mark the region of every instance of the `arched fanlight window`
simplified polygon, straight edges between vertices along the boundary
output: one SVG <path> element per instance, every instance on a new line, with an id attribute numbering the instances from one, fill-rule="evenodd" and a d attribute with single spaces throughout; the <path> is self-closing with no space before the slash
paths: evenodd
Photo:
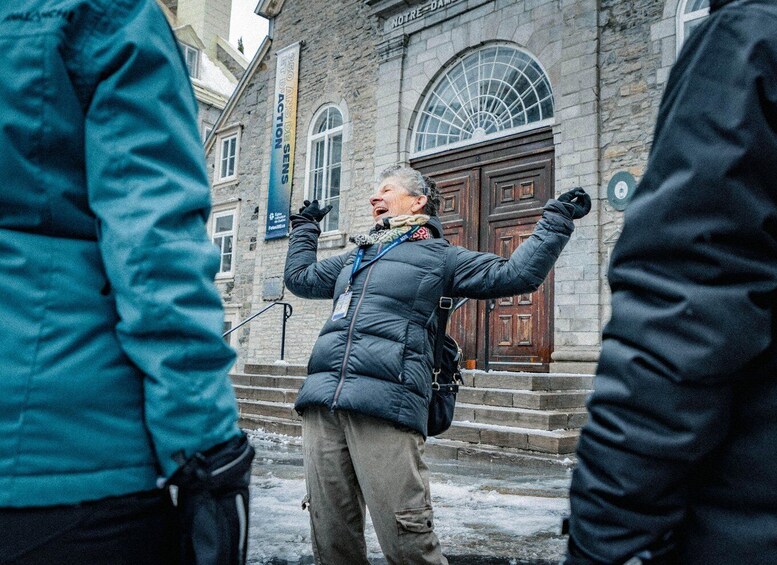
<path id="1" fill-rule="evenodd" d="M 413 149 L 416 153 L 470 141 L 474 142 L 546 122 L 555 114 L 550 82 L 540 65 L 531 55 L 517 48 L 505 45 L 485 47 L 464 56 L 452 64 L 449 69 L 435 84 L 424 101 L 416 123 Z"/>
<path id="2" fill-rule="evenodd" d="M 709 14 L 709 10 L 710 4 L 709 0 L 682 0 L 679 4 L 677 30 L 677 51 L 679 52 L 685 40 L 690 34 Z"/>
<path id="3" fill-rule="evenodd" d="M 308 150 L 309 162 L 307 181 L 307 198 L 311 200 L 318 199 L 321 207 L 331 204 L 333 207 L 330 213 L 325 216 L 321 224 L 322 231 L 330 231 L 337 230 L 339 226 L 339 204 L 342 164 L 343 117 L 339 109 L 335 106 L 327 106 L 319 111 L 314 118 L 309 139 Z"/>

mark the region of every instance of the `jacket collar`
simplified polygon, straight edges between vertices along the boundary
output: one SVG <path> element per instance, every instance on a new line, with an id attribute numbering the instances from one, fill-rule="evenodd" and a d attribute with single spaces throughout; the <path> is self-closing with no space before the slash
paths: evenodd
<path id="1" fill-rule="evenodd" d="M 443 238 L 443 229 L 442 224 L 438 216 L 435 215 L 430 217 L 429 221 L 425 224 L 427 228 L 429 228 L 433 238 Z"/>
<path id="2" fill-rule="evenodd" d="M 725 5 L 734 1 L 735 0 L 710 0 L 710 12 L 712 12 L 718 9 L 719 9 Z"/>

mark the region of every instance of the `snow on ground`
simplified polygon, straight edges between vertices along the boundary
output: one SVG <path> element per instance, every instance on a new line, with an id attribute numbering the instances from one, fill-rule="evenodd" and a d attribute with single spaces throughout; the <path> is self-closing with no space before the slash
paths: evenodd
<path id="1" fill-rule="evenodd" d="M 561 519 L 568 513 L 568 500 L 565 495 L 569 482 L 568 470 L 541 472 L 534 470 L 523 470 L 514 466 L 492 466 L 486 464 L 428 460 L 431 471 L 431 486 L 437 533 L 446 555 L 504 558 L 503 563 L 556 563 L 563 554 L 565 540 L 560 534 Z M 312 564 L 308 513 L 300 508 L 305 492 L 299 439 L 253 433 L 250 439 L 257 450 L 251 488 L 251 526 L 248 562 L 254 564 Z M 366 536 L 370 560 L 380 562 L 381 552 L 371 524 L 368 519 Z M 457 563 L 476 562 L 458 558 Z"/>

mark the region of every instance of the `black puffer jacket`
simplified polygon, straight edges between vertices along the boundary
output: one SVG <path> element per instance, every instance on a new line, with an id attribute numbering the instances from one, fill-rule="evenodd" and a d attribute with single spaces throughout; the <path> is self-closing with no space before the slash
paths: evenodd
<path id="1" fill-rule="evenodd" d="M 308 406 L 317 405 L 375 416 L 409 428 L 426 436 L 428 403 L 431 396 L 432 340 L 436 326 L 436 308 L 444 287 L 443 274 L 447 242 L 440 237 L 441 227 L 435 216 L 428 224 L 436 238 L 402 243 L 356 276 L 352 289 L 353 297 L 347 315 L 337 321 L 327 320 L 313 349 L 308 367 L 309 375 L 300 390 L 295 407 L 300 413 Z M 453 290 L 454 296 L 480 299 L 520 294 L 536 290 L 548 274 L 574 229 L 573 224 L 564 205 L 551 199 L 533 234 L 507 259 L 495 255 L 458 248 Z M 347 286 L 355 255 L 354 251 L 317 262 L 318 225 L 312 221 L 298 226 L 292 231 L 285 271 L 285 281 L 288 288 L 299 297 L 332 299 L 339 296 Z M 373 244 L 365 253 L 364 264 L 377 254 L 379 246 Z"/>
<path id="2" fill-rule="evenodd" d="M 685 564 L 777 564 L 777 214 L 777 4 L 772 0 L 740 0 L 729 3 L 717 0 L 709 17 L 689 38 L 671 74 L 661 106 L 648 169 L 626 214 L 624 231 L 614 250 L 611 268 L 612 318 L 606 327 L 594 392 L 589 402 L 590 420 L 582 433 L 571 491 L 571 541 L 578 554 L 567 563 L 621 563 L 641 551 L 646 555 L 678 546 L 673 562 Z"/>

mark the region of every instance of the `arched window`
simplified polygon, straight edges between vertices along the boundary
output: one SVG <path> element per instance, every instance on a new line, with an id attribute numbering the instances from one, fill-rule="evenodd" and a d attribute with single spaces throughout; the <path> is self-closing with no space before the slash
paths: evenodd
<path id="1" fill-rule="evenodd" d="M 677 29 L 677 52 L 679 52 L 685 40 L 696 27 L 708 16 L 710 4 L 709 0 L 682 0 L 679 5 Z"/>
<path id="2" fill-rule="evenodd" d="M 550 82 L 538 62 L 529 54 L 512 46 L 499 45 L 485 47 L 464 56 L 453 63 L 448 71 L 438 80 L 425 99 L 417 119 L 413 148 L 416 153 L 470 141 L 476 141 L 541 124 L 554 116 L 554 106 Z"/>
<path id="3" fill-rule="evenodd" d="M 337 106 L 327 106 L 319 111 L 314 118 L 308 144 L 309 166 L 307 181 L 307 198 L 311 200 L 317 199 L 322 207 L 330 204 L 334 207 L 323 219 L 321 227 L 324 232 L 337 230 L 339 226 L 339 203 L 342 163 L 343 116 Z"/>

